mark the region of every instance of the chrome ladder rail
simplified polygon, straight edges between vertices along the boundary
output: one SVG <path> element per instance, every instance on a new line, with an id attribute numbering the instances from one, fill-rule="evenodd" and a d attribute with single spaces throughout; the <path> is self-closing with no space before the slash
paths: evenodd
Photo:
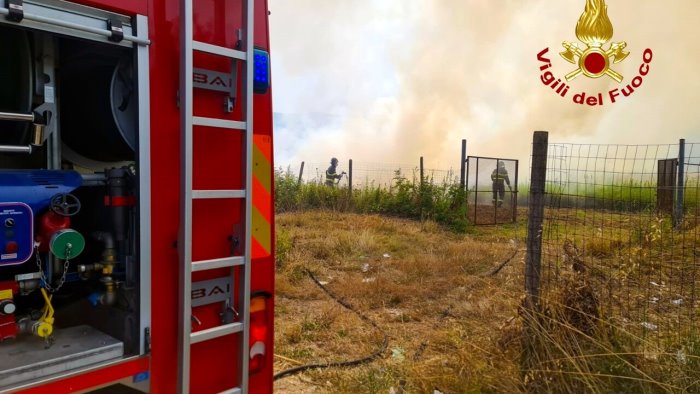
<path id="1" fill-rule="evenodd" d="M 248 393 L 249 339 L 250 277 L 251 263 L 253 121 L 254 29 L 254 0 L 244 0 L 245 24 L 245 50 L 242 51 L 193 40 L 193 0 L 180 0 L 180 87 L 181 173 L 181 220 L 178 244 L 179 254 L 178 378 L 178 393 L 190 392 L 190 361 L 191 345 L 197 343 L 228 335 L 238 335 L 240 352 L 238 362 L 239 386 L 224 391 L 224 393 Z M 245 190 L 193 190 L 193 130 L 194 126 L 217 127 L 245 132 Z M 244 86 L 244 122 L 194 116 L 193 111 L 194 94 L 193 89 L 193 59 L 195 50 L 243 62 L 245 71 Z M 192 206 L 195 199 L 245 199 L 245 226 L 243 255 L 202 261 L 192 261 Z M 239 305 L 237 309 L 239 321 L 199 331 L 192 333 L 192 304 L 191 300 L 192 272 L 227 268 L 240 267 L 238 282 L 234 284 L 238 292 Z"/>

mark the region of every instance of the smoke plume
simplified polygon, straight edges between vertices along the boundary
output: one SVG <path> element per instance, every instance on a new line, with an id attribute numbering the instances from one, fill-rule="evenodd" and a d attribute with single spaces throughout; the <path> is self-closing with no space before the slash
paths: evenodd
<path id="1" fill-rule="evenodd" d="M 700 1 L 678 0 L 671 2 L 643 2 L 632 0 L 606 0 L 614 32 L 613 41 L 626 41 L 630 57 L 612 67 L 625 78 L 621 85 L 607 77 L 594 80 L 581 76 L 569 83 L 571 90 L 564 99 L 541 82 L 537 53 L 548 47 L 554 75 L 561 78 L 577 67 L 560 58 L 562 40 L 576 42 L 576 25 L 586 5 L 586 0 L 559 1 L 549 0 L 270 0 L 274 95 L 277 133 L 276 150 L 278 165 L 305 160 L 325 161 L 331 156 L 358 161 L 416 163 L 418 156 L 425 156 L 428 163 L 445 168 L 459 166 L 460 139 L 467 138 L 469 154 L 527 159 L 533 130 L 550 130 L 550 141 L 608 143 L 672 143 L 681 137 L 700 141 L 700 120 L 694 108 L 700 100 L 700 74 L 694 70 L 699 59 L 698 49 Z M 653 49 L 651 70 L 635 93 L 610 104 L 607 91 L 626 86 L 638 73 L 645 48 Z M 581 92 L 604 93 L 605 105 L 593 107 L 572 103 L 573 95 Z"/>

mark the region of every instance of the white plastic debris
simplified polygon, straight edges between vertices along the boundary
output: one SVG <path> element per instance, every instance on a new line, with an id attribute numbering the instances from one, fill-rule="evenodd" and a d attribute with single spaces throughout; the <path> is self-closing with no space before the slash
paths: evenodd
<path id="1" fill-rule="evenodd" d="M 376 281 L 376 278 L 372 277 L 368 278 L 366 278 L 362 279 L 362 283 L 370 283 Z"/>
<path id="2" fill-rule="evenodd" d="M 365 265 L 364 263 L 361 269 L 362 272 L 365 273 L 369 271 L 370 267 L 369 263 L 365 263 Z"/>
<path id="3" fill-rule="evenodd" d="M 382 255 L 384 256 L 382 257 L 386 258 L 390 258 L 391 256 L 387 253 L 386 253 Z"/>
<path id="4" fill-rule="evenodd" d="M 319 285 L 320 284 L 324 286 L 330 283 L 327 281 L 319 281 Z"/>
<path id="5" fill-rule="evenodd" d="M 657 303 L 659 300 L 659 298 L 657 297 L 651 297 L 650 302 L 651 303 Z"/>
<path id="6" fill-rule="evenodd" d="M 683 304 L 683 300 L 681 297 L 680 299 L 674 300 L 671 301 L 672 304 L 675 305 L 679 306 Z"/>
<path id="7" fill-rule="evenodd" d="M 653 281 L 651 281 L 650 284 L 654 286 L 658 286 L 656 287 L 660 286 L 660 285 Z"/>
<path id="8" fill-rule="evenodd" d="M 676 354 L 676 358 L 678 362 L 682 364 L 686 364 L 687 360 L 686 355 L 683 351 L 682 349 L 679 349 Z"/>
<path id="9" fill-rule="evenodd" d="M 396 347 L 392 349 L 392 358 L 400 362 L 405 360 L 405 352 L 403 348 L 399 347 Z"/>
<path id="10" fill-rule="evenodd" d="M 652 323 L 646 322 L 642 322 L 641 325 L 645 328 L 653 331 L 657 329 L 658 327 L 658 326 Z"/>
<path id="11" fill-rule="evenodd" d="M 444 394 L 444 393 L 437 389 L 434 389 L 433 394 Z"/>

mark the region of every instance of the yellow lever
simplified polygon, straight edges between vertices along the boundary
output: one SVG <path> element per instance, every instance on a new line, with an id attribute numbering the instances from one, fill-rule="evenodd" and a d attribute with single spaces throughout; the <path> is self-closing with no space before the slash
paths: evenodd
<path id="1" fill-rule="evenodd" d="M 44 288 L 39 289 L 45 301 L 45 305 L 43 313 L 41 317 L 38 322 L 34 324 L 33 330 L 36 335 L 42 338 L 47 338 L 51 335 L 53 331 L 54 315 L 54 309 L 51 303 L 52 296 L 49 296 Z"/>

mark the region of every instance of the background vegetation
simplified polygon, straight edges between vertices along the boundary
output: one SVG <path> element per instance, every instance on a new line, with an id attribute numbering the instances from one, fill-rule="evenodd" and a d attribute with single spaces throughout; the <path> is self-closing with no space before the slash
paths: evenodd
<path id="1" fill-rule="evenodd" d="M 324 209 L 339 212 L 350 212 L 368 214 L 380 214 L 422 220 L 432 220 L 457 232 L 464 232 L 468 229 L 466 195 L 457 182 L 446 182 L 438 183 L 427 177 L 422 181 L 414 176 L 410 180 L 399 171 L 395 172 L 392 185 L 387 188 L 370 185 L 354 189 L 351 194 L 347 188 L 329 187 L 322 183 L 311 182 L 307 183 L 299 183 L 295 174 L 280 169 L 275 172 L 275 207 L 277 213 L 315 209 Z"/>

